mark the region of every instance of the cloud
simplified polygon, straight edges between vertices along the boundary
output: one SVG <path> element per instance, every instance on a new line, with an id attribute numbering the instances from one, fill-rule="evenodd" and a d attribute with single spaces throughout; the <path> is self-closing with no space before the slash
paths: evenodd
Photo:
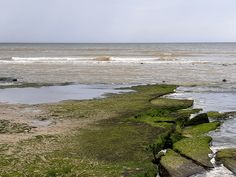
<path id="1" fill-rule="evenodd" d="M 116 0 L 43 0 L 38 1 L 26 0 L 0 0 L 1 4 L 0 9 L 0 41 L 3 42 L 168 42 L 215 41 L 236 41 L 236 24 L 235 26 L 236 13 L 235 9 L 236 5 L 236 0 L 217 1 L 213 0 L 163 0 L 128 0 L 124 1 Z"/>

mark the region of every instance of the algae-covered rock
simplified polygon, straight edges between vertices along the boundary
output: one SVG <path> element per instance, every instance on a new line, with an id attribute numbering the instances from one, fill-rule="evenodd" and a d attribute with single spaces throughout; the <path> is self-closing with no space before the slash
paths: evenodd
<path id="1" fill-rule="evenodd" d="M 168 150 L 165 156 L 162 156 L 159 167 L 159 172 L 162 177 L 188 177 L 195 174 L 200 173 L 205 171 L 203 167 L 199 166 L 191 161 L 183 157 L 177 153 L 172 150 Z"/>
<path id="2" fill-rule="evenodd" d="M 193 104 L 193 100 L 183 100 L 173 99 L 161 98 L 158 98 L 151 100 L 151 103 L 159 108 L 171 109 L 176 110 L 181 109 L 185 109 L 191 107 Z"/>
<path id="3" fill-rule="evenodd" d="M 212 138 L 208 136 L 198 136 L 200 137 L 186 138 L 185 138 L 177 142 L 173 145 L 173 149 L 175 150 L 184 156 L 185 156 L 192 159 L 198 163 L 205 167 L 213 167 L 213 166 L 210 161 L 210 159 L 208 155 L 212 153 L 211 149 L 209 147 L 209 143 L 211 142 Z"/>
<path id="4" fill-rule="evenodd" d="M 135 121 L 138 122 L 142 122 L 150 125 L 154 127 L 159 127 L 167 129 L 174 129 L 175 125 L 174 126 L 176 119 L 173 117 L 164 117 L 152 116 L 146 115 L 143 115 L 139 116 L 135 116 L 135 119 L 130 119 Z"/>
<path id="5" fill-rule="evenodd" d="M 218 119 L 222 117 L 224 115 L 220 113 L 215 111 L 209 111 L 211 112 L 207 112 L 208 117 L 215 119 Z"/>
<path id="6" fill-rule="evenodd" d="M 176 112 L 181 116 L 185 116 L 183 117 L 187 116 L 188 117 L 192 114 L 196 114 L 200 112 L 201 111 L 203 110 L 201 109 L 192 109 L 189 108 L 185 109 L 181 109 Z"/>
<path id="7" fill-rule="evenodd" d="M 16 78 L 8 77 L 0 77 L 0 82 L 16 82 L 18 80 Z"/>
<path id="8" fill-rule="evenodd" d="M 203 114 L 199 114 L 194 117 L 191 119 L 186 123 L 187 126 L 196 125 L 204 123 L 209 123 L 208 115 L 205 113 L 201 113 Z"/>
<path id="9" fill-rule="evenodd" d="M 4 134 L 9 133 L 7 134 L 11 133 L 9 134 L 14 133 L 19 133 L 30 132 L 30 130 L 34 127 L 27 125 L 29 124 L 21 123 L 17 123 L 11 122 L 8 120 L 0 120 L 0 134 Z"/>
<path id="10" fill-rule="evenodd" d="M 223 163 L 223 165 L 235 174 L 236 174 L 236 148 L 231 148 L 233 149 L 224 149 L 217 152 L 216 156 L 216 160 L 222 163 Z"/>
<path id="11" fill-rule="evenodd" d="M 211 123 L 206 123 L 197 125 L 190 127 L 185 128 L 182 133 L 183 135 L 188 137 L 199 136 L 201 135 L 209 132 L 216 129 L 220 126 L 220 122 L 209 122 Z"/>
<path id="12" fill-rule="evenodd" d="M 221 120 L 229 119 L 230 118 L 235 116 L 236 114 L 236 112 L 224 112 L 222 113 L 214 111 L 209 111 L 211 112 L 207 112 L 208 117 L 212 119 Z"/>
<path id="13" fill-rule="evenodd" d="M 167 133 L 163 133 L 159 135 L 155 141 L 146 148 L 148 151 L 152 152 L 153 156 L 154 156 L 154 160 L 155 162 L 159 161 L 159 157 L 160 157 L 159 155 L 161 150 L 163 150 L 168 140 L 169 136 L 169 132 L 165 132 Z"/>
<path id="14" fill-rule="evenodd" d="M 171 134 L 169 139 L 171 140 L 172 145 L 177 142 L 184 138 L 184 136 L 182 136 L 182 134 L 176 132 Z"/>

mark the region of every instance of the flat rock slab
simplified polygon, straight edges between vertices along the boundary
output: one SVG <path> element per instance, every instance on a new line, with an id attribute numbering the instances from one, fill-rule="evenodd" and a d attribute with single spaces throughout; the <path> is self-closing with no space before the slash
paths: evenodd
<path id="1" fill-rule="evenodd" d="M 216 160 L 222 163 L 223 163 L 223 165 L 235 174 L 236 174 L 236 148 L 231 148 L 233 149 L 225 149 L 218 151 L 216 156 Z"/>
<path id="2" fill-rule="evenodd" d="M 160 176 L 165 177 L 188 177 L 195 174 L 201 173 L 205 171 L 204 168 L 183 157 L 177 153 L 172 150 L 168 150 L 165 156 L 162 157 L 160 163 Z"/>
<path id="3" fill-rule="evenodd" d="M 183 100 L 173 99 L 161 98 L 157 98 L 152 100 L 151 99 L 151 103 L 159 108 L 174 109 L 178 110 L 179 109 L 185 109 L 191 107 L 193 105 L 193 101 L 191 100 Z"/>
<path id="4" fill-rule="evenodd" d="M 182 134 L 187 137 L 189 137 L 200 136 L 216 129 L 220 126 L 220 122 L 216 122 L 218 121 L 215 122 L 205 123 L 189 127 L 187 127 L 183 130 Z"/>
<path id="5" fill-rule="evenodd" d="M 212 138 L 208 136 L 199 136 L 201 137 L 185 138 L 177 142 L 173 145 L 174 150 L 175 150 L 184 156 L 185 156 L 191 159 L 205 167 L 212 168 L 213 168 L 213 166 L 210 161 L 208 154 L 211 154 L 212 152 L 209 146 L 210 141 L 211 143 Z"/>

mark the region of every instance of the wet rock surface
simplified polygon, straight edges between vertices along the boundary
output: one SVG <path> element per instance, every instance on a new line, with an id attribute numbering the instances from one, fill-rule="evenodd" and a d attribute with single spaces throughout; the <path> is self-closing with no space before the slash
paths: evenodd
<path id="1" fill-rule="evenodd" d="M 231 148 L 233 149 L 224 149 L 217 152 L 216 156 L 216 160 L 220 163 L 222 163 L 222 164 L 236 175 L 236 148 Z"/>
<path id="2" fill-rule="evenodd" d="M 168 150 L 165 156 L 163 156 L 161 160 L 159 169 L 160 171 L 160 175 L 163 177 L 187 177 L 195 174 L 200 173 L 205 171 L 204 168 L 194 163 L 190 160 L 183 157 L 177 153 L 172 150 Z"/>
<path id="3" fill-rule="evenodd" d="M 208 115 L 205 113 L 201 113 L 203 114 L 199 114 L 194 117 L 187 122 L 186 125 L 190 126 L 195 125 L 201 124 L 204 123 L 209 123 Z"/>
<path id="4" fill-rule="evenodd" d="M 213 168 L 213 166 L 210 161 L 208 154 L 211 154 L 212 152 L 209 147 L 209 143 L 211 142 L 212 138 L 207 136 L 199 136 L 201 137 L 185 138 L 177 142 L 173 145 L 173 149 L 181 154 L 181 155 L 191 159 L 200 165 L 209 168 Z"/>
<path id="5" fill-rule="evenodd" d="M 17 82 L 17 78 L 9 77 L 0 77 L 0 82 Z"/>

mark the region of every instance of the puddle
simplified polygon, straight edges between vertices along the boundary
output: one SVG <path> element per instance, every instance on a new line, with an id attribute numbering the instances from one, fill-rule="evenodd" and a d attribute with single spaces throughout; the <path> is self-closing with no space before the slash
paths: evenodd
<path id="1" fill-rule="evenodd" d="M 53 103 L 66 100 L 84 100 L 96 98 L 101 98 L 105 97 L 105 94 L 110 93 L 118 93 L 129 92 L 133 90 L 125 90 L 119 89 L 117 88 L 127 87 L 127 85 L 109 85 L 101 84 L 97 85 L 93 85 L 75 84 L 77 85 L 55 86 L 51 86 L 36 88 L 14 88 L 0 89 L 0 102 L 4 103 L 13 104 L 36 104 L 49 103 Z"/>
<path id="2" fill-rule="evenodd" d="M 53 121 L 49 120 L 42 120 L 44 121 L 38 120 L 34 120 L 31 122 L 31 126 L 40 127 L 38 126 L 43 127 L 47 127 L 52 124 L 53 124 Z"/>

